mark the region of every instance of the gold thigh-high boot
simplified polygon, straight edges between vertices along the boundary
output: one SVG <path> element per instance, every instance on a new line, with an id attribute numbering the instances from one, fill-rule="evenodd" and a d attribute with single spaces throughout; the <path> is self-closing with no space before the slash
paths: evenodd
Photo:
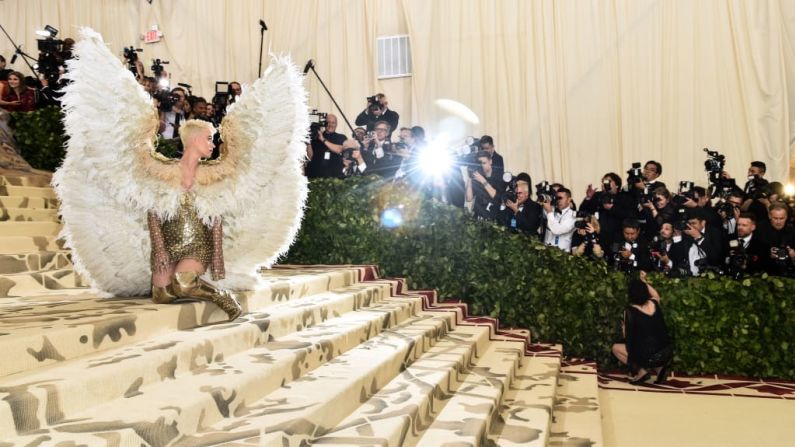
<path id="1" fill-rule="evenodd" d="M 152 301 L 157 304 L 169 304 L 176 300 L 177 296 L 173 293 L 171 284 L 169 284 L 164 287 L 156 286 L 152 285 Z"/>
<path id="2" fill-rule="evenodd" d="M 231 296 L 228 292 L 220 290 L 200 278 L 196 272 L 176 272 L 171 284 L 174 294 L 181 298 L 192 298 L 212 302 L 222 309 L 229 317 L 229 321 L 235 320 L 241 314 L 242 310 L 240 305 L 235 298 Z"/>

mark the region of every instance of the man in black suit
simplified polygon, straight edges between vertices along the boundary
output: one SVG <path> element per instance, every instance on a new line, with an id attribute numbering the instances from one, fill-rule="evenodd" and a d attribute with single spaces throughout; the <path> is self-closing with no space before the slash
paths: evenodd
<path id="1" fill-rule="evenodd" d="M 688 238 L 685 243 L 688 248 L 687 264 L 685 267 L 690 271 L 693 276 L 697 276 L 709 267 L 721 267 L 725 258 L 723 255 L 723 247 L 721 246 L 719 230 L 707 226 L 706 221 L 707 219 L 705 210 L 701 208 L 693 208 L 688 213 L 687 227 L 683 232 Z"/>
<path id="2" fill-rule="evenodd" d="M 517 176 L 516 197 L 516 201 L 504 200 L 505 208 L 502 213 L 501 219 L 501 223 L 507 227 L 532 237 L 539 238 L 539 228 L 541 224 L 541 217 L 542 207 L 537 203 L 529 199 L 529 189 L 532 182 L 530 176 L 525 173 L 521 173 Z"/>
<path id="3" fill-rule="evenodd" d="M 653 262 L 650 253 L 648 243 L 640 237 L 640 225 L 637 220 L 631 219 L 626 219 L 622 224 L 624 241 L 617 247 L 615 258 L 616 258 L 616 266 L 619 270 L 626 271 L 638 270 L 649 271 L 653 269 Z"/>
<path id="4" fill-rule="evenodd" d="M 377 121 L 386 121 L 390 127 L 387 137 L 390 141 L 393 130 L 398 129 L 399 115 L 397 112 L 393 111 L 388 108 L 388 102 L 386 97 L 383 93 L 379 93 L 368 99 L 368 106 L 356 117 L 355 124 L 358 126 L 366 126 L 366 131 L 375 131 Z"/>
<path id="5" fill-rule="evenodd" d="M 681 232 L 675 228 L 673 222 L 664 222 L 661 226 L 656 239 L 651 249 L 652 258 L 656 260 L 656 270 L 673 277 L 689 276 L 690 272 L 687 268 L 687 260 L 689 247 L 683 240 Z"/>
<path id="6" fill-rule="evenodd" d="M 737 238 L 734 247 L 729 247 L 729 262 L 730 264 L 738 260 L 737 265 L 742 267 L 745 272 L 749 274 L 759 273 L 770 271 L 771 266 L 770 251 L 770 247 L 763 241 L 754 235 L 756 228 L 756 219 L 754 214 L 746 212 L 739 215 L 737 219 Z"/>

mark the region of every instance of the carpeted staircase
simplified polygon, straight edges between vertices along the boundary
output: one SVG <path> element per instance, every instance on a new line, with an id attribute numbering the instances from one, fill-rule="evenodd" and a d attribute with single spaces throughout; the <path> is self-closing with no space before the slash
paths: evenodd
<path id="1" fill-rule="evenodd" d="M 465 304 L 439 302 L 434 291 L 408 291 L 404 280 L 380 278 L 375 266 L 283 266 L 262 272 L 268 287 L 240 295 L 244 316 L 229 324 L 218 307 L 198 301 L 156 306 L 147 298 L 99 298 L 73 270 L 68 252 L 59 245 L 57 205 L 50 186 L 21 177 L 0 177 L 0 413 L 0 446 L 297 446 L 310 445 L 359 446 L 487 446 L 602 445 L 596 374 L 592 364 L 572 362 L 561 364 L 560 346 L 532 343 L 526 330 L 498 330 L 494 319 L 468 316 Z"/>

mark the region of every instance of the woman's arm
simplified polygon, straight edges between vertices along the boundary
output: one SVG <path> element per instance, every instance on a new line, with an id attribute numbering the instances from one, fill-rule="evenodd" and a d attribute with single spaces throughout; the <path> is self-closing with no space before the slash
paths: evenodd
<path id="1" fill-rule="evenodd" d="M 217 217 L 214 222 L 212 229 L 213 252 L 211 268 L 212 279 L 216 281 L 225 278 L 225 269 L 223 255 L 223 238 L 222 217 Z"/>
<path id="2" fill-rule="evenodd" d="M 660 303 L 661 299 L 661 298 L 659 294 L 653 286 L 647 282 L 647 274 L 645 271 L 641 271 L 640 274 L 640 280 L 644 282 L 647 286 L 651 299 L 653 299 Z"/>

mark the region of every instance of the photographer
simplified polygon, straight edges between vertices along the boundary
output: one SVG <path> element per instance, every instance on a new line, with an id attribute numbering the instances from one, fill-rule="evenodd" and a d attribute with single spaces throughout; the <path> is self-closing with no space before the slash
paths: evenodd
<path id="1" fill-rule="evenodd" d="M 388 137 L 390 133 L 390 125 L 385 121 L 378 121 L 375 125 L 375 129 L 373 137 L 365 137 L 365 145 L 361 152 L 372 173 L 387 178 L 392 178 L 397 170 L 402 159 L 397 155 L 393 145 Z"/>
<path id="2" fill-rule="evenodd" d="M 360 143 L 355 139 L 347 139 L 342 146 L 342 159 L 343 167 L 342 176 L 346 178 L 348 177 L 366 175 L 370 173 L 367 171 L 368 167 L 362 155 Z"/>
<path id="3" fill-rule="evenodd" d="M 770 247 L 754 235 L 756 228 L 756 223 L 755 216 L 750 213 L 741 213 L 737 219 L 737 227 L 736 238 L 729 244 L 727 262 L 729 272 L 733 272 L 739 276 L 742 272 L 750 274 L 767 272 L 771 273 L 772 261 L 770 257 Z"/>
<path id="4" fill-rule="evenodd" d="M 694 186 L 692 192 L 692 198 L 688 198 L 683 205 L 686 209 L 700 209 L 704 211 L 703 214 L 709 227 L 719 230 L 722 228 L 722 220 L 716 209 L 712 205 L 711 200 L 706 188 L 699 186 Z"/>
<path id="5" fill-rule="evenodd" d="M 795 261 L 795 229 L 788 224 L 789 209 L 786 205 L 779 203 L 775 203 L 770 206 L 768 220 L 758 224 L 758 228 L 757 235 L 762 242 L 770 247 L 769 257 L 772 261 L 771 270 L 774 274 L 791 276 Z"/>
<path id="6" fill-rule="evenodd" d="M 708 227 L 706 221 L 706 212 L 701 208 L 693 208 L 688 213 L 687 228 L 683 231 L 685 236 L 687 236 L 685 243 L 688 249 L 687 267 L 693 276 L 697 276 L 707 270 L 712 269 L 720 268 L 723 263 L 724 256 L 720 240 L 719 231 Z"/>
<path id="7" fill-rule="evenodd" d="M 389 124 L 389 132 L 387 136 L 391 140 L 391 134 L 393 130 L 398 128 L 399 118 L 399 114 L 393 111 L 388 108 L 388 102 L 386 97 L 382 92 L 367 98 L 367 107 L 356 117 L 355 124 L 358 126 L 366 126 L 366 131 L 373 131 L 376 127 L 377 121 L 384 121 Z"/>
<path id="8" fill-rule="evenodd" d="M 722 220 L 723 238 L 726 241 L 737 238 L 737 221 L 741 213 L 742 213 L 741 208 L 744 202 L 744 194 L 740 191 L 732 191 L 726 198 L 726 199 L 717 206 L 717 212 L 721 219 Z"/>
<path id="9" fill-rule="evenodd" d="M 311 178 L 330 177 L 338 178 L 342 176 L 343 168 L 342 151 L 343 153 L 343 144 L 346 140 L 345 136 L 336 132 L 338 121 L 336 116 L 332 114 L 327 114 L 325 120 L 325 127 L 317 126 L 317 133 L 311 136 L 308 154 L 310 161 L 307 167 L 307 177 Z"/>
<path id="10" fill-rule="evenodd" d="M 626 273 L 638 270 L 648 271 L 652 269 L 653 265 L 648 244 L 644 240 L 640 238 L 641 232 L 641 227 L 638 221 L 631 219 L 625 219 L 622 225 L 623 242 L 617 244 L 617 247 L 613 247 L 613 261 L 616 269 Z"/>
<path id="11" fill-rule="evenodd" d="M 484 135 L 480 138 L 479 142 L 481 150 L 486 151 L 492 159 L 492 164 L 493 168 L 497 174 L 497 176 L 501 178 L 504 171 L 504 161 L 502 156 L 497 153 L 494 145 L 494 141 L 492 137 L 488 135 Z"/>
<path id="12" fill-rule="evenodd" d="M 496 220 L 499 212 L 499 204 L 501 200 L 499 192 L 504 191 L 505 187 L 501 178 L 496 176 L 491 163 L 491 157 L 484 151 L 479 151 L 476 158 L 480 166 L 475 169 L 470 169 L 470 174 L 466 184 L 466 201 L 473 201 L 473 210 L 476 217 L 485 220 Z"/>
<path id="13" fill-rule="evenodd" d="M 530 200 L 530 185 L 532 182 L 530 176 L 526 173 L 520 173 L 516 178 L 516 197 L 515 202 L 507 198 L 504 202 L 505 208 L 501 214 L 501 223 L 507 227 L 529 236 L 538 238 L 539 234 L 539 227 L 541 223 L 541 217 L 542 207 L 537 203 Z"/>
<path id="14" fill-rule="evenodd" d="M 159 133 L 166 139 L 173 139 L 179 137 L 178 131 L 180 126 L 186 119 L 185 113 L 186 93 L 184 89 L 180 87 L 176 87 L 171 90 L 170 97 L 173 103 L 170 109 L 165 111 L 161 109 L 159 113 L 160 122 Z"/>
<path id="15" fill-rule="evenodd" d="M 645 222 L 643 228 L 644 234 L 650 236 L 656 234 L 663 222 L 672 220 L 674 216 L 675 210 L 671 202 L 672 196 L 668 189 L 664 187 L 658 187 L 654 189 L 652 202 L 644 202 L 641 214 Z"/>
<path id="16" fill-rule="evenodd" d="M 673 277 L 689 276 L 690 272 L 688 266 L 688 251 L 689 247 L 683 242 L 682 234 L 678 223 L 667 222 L 663 222 L 658 233 L 650 245 L 650 254 L 654 263 L 654 270 Z"/>
<path id="17" fill-rule="evenodd" d="M 580 205 L 580 210 L 588 214 L 597 216 L 601 228 L 600 235 L 602 248 L 609 250 L 614 243 L 622 239 L 622 221 L 633 216 L 632 206 L 628 202 L 629 196 L 621 193 L 622 181 L 618 175 L 612 172 L 604 175 L 602 179 L 602 187 L 600 191 L 594 191 L 592 185 L 588 185 L 585 198 Z M 609 252 L 605 254 L 609 257 L 613 254 Z"/>
<path id="18" fill-rule="evenodd" d="M 594 260 L 603 259 L 605 254 L 599 240 L 600 228 L 599 222 L 595 216 L 585 214 L 579 211 L 575 225 L 575 231 L 572 238 L 572 254 L 576 256 L 583 256 Z"/>
<path id="19" fill-rule="evenodd" d="M 555 246 L 567 252 L 570 252 L 572 239 L 575 228 L 576 217 L 576 213 L 572 207 L 571 191 L 566 188 L 560 188 L 554 195 L 555 201 L 555 205 L 550 201 L 543 201 L 543 215 L 546 221 L 546 226 L 544 234 L 544 240 L 545 244 Z"/>

